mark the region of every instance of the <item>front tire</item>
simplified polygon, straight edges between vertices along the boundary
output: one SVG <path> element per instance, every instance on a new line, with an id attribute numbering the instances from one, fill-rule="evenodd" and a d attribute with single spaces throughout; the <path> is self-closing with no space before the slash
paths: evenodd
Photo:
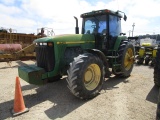
<path id="1" fill-rule="evenodd" d="M 77 56 L 79 57 L 74 58 L 74 60 L 70 65 L 70 67 L 68 71 L 67 70 L 68 75 L 67 80 L 68 84 L 68 88 L 69 88 L 72 94 L 81 99 L 90 99 L 98 95 L 101 89 L 105 78 L 104 77 L 105 74 L 104 69 L 103 62 L 98 58 L 100 57 L 94 56 L 95 55 L 88 53 L 86 53 L 82 55 Z"/>

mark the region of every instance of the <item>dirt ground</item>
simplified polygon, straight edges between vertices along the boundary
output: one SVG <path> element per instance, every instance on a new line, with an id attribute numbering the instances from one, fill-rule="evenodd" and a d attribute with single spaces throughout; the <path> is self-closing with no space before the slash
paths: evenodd
<path id="1" fill-rule="evenodd" d="M 21 79 L 20 81 L 26 107 L 29 107 L 29 112 L 16 117 L 12 117 L 11 110 L 13 107 L 14 96 L 15 86 L 15 80 L 18 73 L 17 67 L 20 65 L 29 64 L 34 64 L 34 61 L 27 61 L 23 62 L 19 61 L 14 61 L 16 62 L 12 62 L 12 67 L 9 67 L 6 63 L 2 62 L 0 64 L 0 120 L 5 120 L 3 119 L 12 120 L 45 120 L 52 119 L 75 120 L 155 120 L 156 112 L 156 107 L 158 91 L 158 88 L 154 86 L 153 79 L 153 67 L 143 65 L 139 66 L 135 65 L 131 75 L 128 79 L 117 78 L 113 76 L 105 81 L 103 88 L 100 94 L 96 97 L 92 99 L 87 101 L 81 100 L 75 97 L 70 93 L 65 79 L 42 86 L 30 85 Z"/>

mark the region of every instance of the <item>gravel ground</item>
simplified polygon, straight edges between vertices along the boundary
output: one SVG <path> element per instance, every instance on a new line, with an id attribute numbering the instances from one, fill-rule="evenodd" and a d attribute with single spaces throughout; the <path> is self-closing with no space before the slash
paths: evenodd
<path id="1" fill-rule="evenodd" d="M 10 67 L 4 62 L 0 62 L 0 92 L 1 90 L 0 97 L 0 120 L 5 120 L 3 119 L 12 120 L 45 120 L 52 119 L 75 120 L 155 120 L 156 112 L 156 107 L 158 91 L 158 88 L 155 87 L 153 81 L 153 68 L 151 67 L 142 65 L 140 66 L 135 65 L 132 73 L 130 77 L 126 79 L 118 78 L 113 76 L 105 81 L 103 88 L 101 92 L 98 96 L 91 100 L 86 101 L 78 99 L 71 94 L 68 89 L 65 79 L 42 86 L 30 85 L 24 81 L 20 79 L 22 91 L 26 107 L 28 107 L 30 111 L 26 113 L 16 117 L 12 117 L 12 115 L 10 111 L 13 107 L 14 96 L 15 86 L 15 80 L 18 73 L 17 68 L 19 65 L 30 64 L 34 64 L 34 61 L 27 61 L 23 62 L 19 61 L 12 62 L 12 67 Z"/>

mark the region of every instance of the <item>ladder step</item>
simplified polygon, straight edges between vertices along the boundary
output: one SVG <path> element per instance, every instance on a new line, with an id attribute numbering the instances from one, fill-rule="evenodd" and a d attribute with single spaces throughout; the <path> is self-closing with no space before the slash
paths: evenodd
<path id="1" fill-rule="evenodd" d="M 108 58 L 118 58 L 120 56 L 105 56 Z"/>

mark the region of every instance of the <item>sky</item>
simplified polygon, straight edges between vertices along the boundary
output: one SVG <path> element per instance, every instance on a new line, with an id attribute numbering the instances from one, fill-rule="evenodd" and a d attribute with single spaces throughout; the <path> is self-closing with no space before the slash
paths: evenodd
<path id="1" fill-rule="evenodd" d="M 56 35 L 63 34 L 75 34 L 75 19 L 72 17 L 75 16 L 79 19 L 79 27 L 81 28 L 82 19 L 80 18 L 80 14 L 87 12 L 94 11 L 92 10 L 109 9 L 115 11 L 119 10 L 125 12 L 127 19 L 126 23 L 122 18 L 122 32 L 126 33 L 127 36 L 132 35 L 132 31 L 133 29 L 132 25 L 135 24 L 134 29 L 133 35 L 156 34 L 160 34 L 160 6 L 160 0 L 0 0 L 0 27 L 9 29 L 10 28 L 15 29 L 19 33 L 33 33 L 37 34 L 37 28 L 45 27 L 53 29 Z"/>

